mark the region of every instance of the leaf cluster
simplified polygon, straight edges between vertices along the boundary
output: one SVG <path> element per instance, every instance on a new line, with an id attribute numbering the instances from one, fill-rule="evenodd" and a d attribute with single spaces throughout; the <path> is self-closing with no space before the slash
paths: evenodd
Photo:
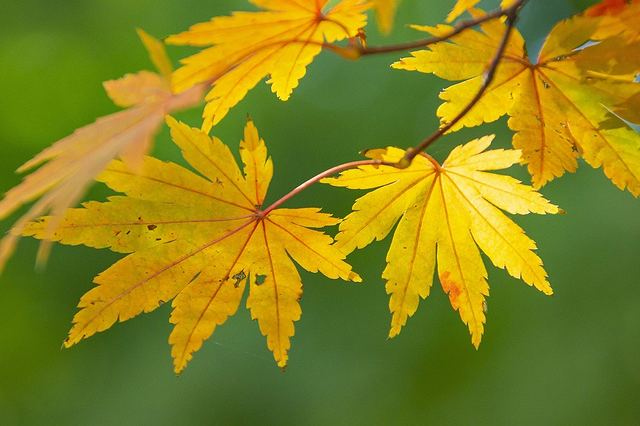
<path id="1" fill-rule="evenodd" d="M 110 249 L 125 256 L 94 279 L 94 287 L 81 298 L 65 347 L 171 301 L 173 330 L 169 338 L 176 372 L 181 372 L 212 333 L 237 311 L 246 292 L 246 303 L 279 367 L 286 367 L 296 322 L 300 319 L 303 285 L 298 268 L 334 279 L 362 281 L 345 260 L 350 253 L 393 235 L 383 274 L 391 314 L 390 337 L 396 337 L 432 289 L 435 274 L 478 347 L 484 334 L 489 281 L 482 253 L 495 266 L 549 296 L 553 291 L 535 243 L 511 216 L 563 212 L 538 192 L 546 183 L 578 168 L 579 159 L 602 171 L 619 188 L 640 197 L 640 136 L 632 127 L 640 121 L 640 19 L 640 1 L 605 0 L 581 14 L 558 23 L 548 35 L 538 56 L 532 59 L 515 24 L 525 7 L 526 0 L 502 0 L 500 9 L 488 13 L 476 8 L 480 0 L 457 0 L 443 25 L 412 27 L 429 38 L 403 44 L 376 47 L 366 44 L 367 10 L 375 8 L 381 33 L 391 32 L 399 0 L 338 0 L 249 0 L 259 10 L 216 17 L 165 39 L 168 44 L 201 47 L 175 71 L 162 42 L 139 30 L 156 72 L 142 71 L 103 83 L 108 96 L 123 110 L 97 120 L 52 145 L 18 170 L 32 172 L 0 202 L 0 218 L 5 218 L 25 204 L 36 201 L 0 244 L 0 266 L 6 262 L 22 234 L 48 242 Z M 264 201 L 275 169 L 253 120 L 248 121 L 240 147 L 241 168 L 229 147 L 210 133 L 253 88 L 266 77 L 275 95 L 284 102 L 291 97 L 313 60 L 324 50 L 352 60 L 383 53 L 397 53 L 413 50 L 391 66 L 396 69 L 432 74 L 455 83 L 439 93 L 443 103 L 436 113 L 442 122 L 437 131 L 412 148 L 387 147 L 365 151 L 365 159 L 334 166 L 308 180 L 269 206 Z M 356 200 L 349 215 L 341 220 L 316 208 L 284 209 L 284 204 L 316 182 L 366 192 Z M 505 115 L 513 135 L 513 149 L 489 149 L 494 136 L 485 136 L 453 148 L 444 162 L 439 163 L 424 151 L 446 134 L 498 120 Z M 157 130 L 166 122 L 174 141 L 192 170 L 147 155 Z M 87 202 L 72 209 L 94 178 L 118 194 L 103 202 Z M 171 118 L 172 113 L 196 106 L 204 99 L 202 126 L 195 128 Z M 530 186 L 500 172 L 517 164 L 525 165 L 533 181 Z M 324 228 L 340 225 L 334 240 Z M 39 259 L 46 258 L 48 244 L 43 244 Z"/>

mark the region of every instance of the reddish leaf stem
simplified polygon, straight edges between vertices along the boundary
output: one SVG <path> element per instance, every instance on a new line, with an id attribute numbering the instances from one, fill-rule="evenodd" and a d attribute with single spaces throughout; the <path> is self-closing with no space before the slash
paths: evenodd
<path id="1" fill-rule="evenodd" d="M 311 178 L 294 189 L 281 198 L 265 209 L 257 213 L 258 217 L 263 218 L 276 209 L 285 203 L 321 180 L 347 170 L 357 168 L 363 166 L 395 166 L 395 163 L 391 163 L 376 159 L 369 160 L 365 160 L 355 161 L 339 165 L 326 170 Z"/>

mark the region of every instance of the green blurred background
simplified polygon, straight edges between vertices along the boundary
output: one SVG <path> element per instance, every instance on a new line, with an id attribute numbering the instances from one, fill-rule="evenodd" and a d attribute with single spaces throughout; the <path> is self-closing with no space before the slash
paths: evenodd
<path id="1" fill-rule="evenodd" d="M 181 377 L 173 375 L 167 342 L 169 305 L 96 336 L 68 351 L 60 349 L 79 297 L 91 287 L 92 277 L 119 257 L 109 252 L 56 246 L 46 271 L 33 271 L 36 242 L 24 240 L 0 282 L 0 424 L 138 425 L 143 424 L 466 424 L 640 424 L 640 261 L 640 202 L 611 185 L 601 171 L 584 166 L 577 172 L 547 186 L 542 192 L 568 211 L 563 217 L 526 217 L 517 219 L 538 242 L 557 294 L 549 299 L 494 268 L 489 268 L 491 288 L 486 336 L 479 351 L 473 350 L 467 331 L 438 286 L 397 340 L 386 340 L 389 315 L 381 274 L 388 239 L 350 257 L 367 282 L 359 287 L 305 273 L 304 316 L 297 326 L 289 368 L 284 374 L 275 365 L 257 328 L 244 307 L 207 343 Z M 0 30 L 0 139 L 5 147 L 0 160 L 0 181 L 3 192 L 19 182 L 13 170 L 44 147 L 82 125 L 116 109 L 105 96 L 99 82 L 150 66 L 133 30 L 138 26 L 163 37 L 210 17 L 250 8 L 243 0 L 68 0 L 62 1 L 24 0 L 3 3 Z M 270 192 L 272 200 L 315 172 L 354 158 L 364 148 L 390 145 L 410 146 L 436 127 L 437 93 L 446 83 L 431 76 L 391 70 L 388 65 L 400 55 L 369 58 L 351 64 L 326 52 L 314 63 L 290 102 L 278 102 L 264 83 L 254 90 L 214 132 L 236 149 L 247 112 L 252 114 L 276 161 L 276 176 Z M 533 50 L 554 22 L 588 6 L 592 1 L 532 0 L 519 24 Z M 317 185 L 294 201 L 289 206 L 319 205 L 341 216 L 347 213 L 355 194 Z M 435 23 L 442 20 L 453 1 L 404 0 L 397 22 Z M 508 146 L 510 138 L 503 122 L 455 134 L 441 141 L 430 151 L 441 159 L 454 144 L 488 133 L 498 133 L 497 145 Z M 156 155 L 181 162 L 165 131 L 157 139 Z M 390 38 L 384 39 L 370 26 L 371 44 L 417 37 L 400 24 Z M 180 116 L 197 126 L 199 110 Z M 90 198 L 103 198 L 106 191 L 95 187 Z M 188 54 L 188 49 L 171 49 L 175 58 Z M 524 178 L 523 169 L 512 172 Z"/>

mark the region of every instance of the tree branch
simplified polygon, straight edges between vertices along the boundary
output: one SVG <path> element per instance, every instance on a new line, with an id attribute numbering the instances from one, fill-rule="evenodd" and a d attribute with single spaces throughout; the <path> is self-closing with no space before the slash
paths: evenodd
<path id="1" fill-rule="evenodd" d="M 396 163 L 387 162 L 377 159 L 372 159 L 370 160 L 365 160 L 355 161 L 339 165 L 324 171 L 311 178 L 294 189 L 265 209 L 256 214 L 263 219 L 265 217 L 270 213 L 285 203 L 321 180 L 350 169 L 354 169 L 363 166 L 388 166 L 395 167 Z"/>
<path id="2" fill-rule="evenodd" d="M 506 23 L 507 27 L 499 46 L 485 73 L 483 83 L 474 97 L 456 117 L 426 138 L 419 144 L 415 147 L 408 150 L 405 156 L 396 166 L 400 168 L 406 168 L 410 166 L 414 158 L 451 130 L 457 124 L 473 109 L 486 93 L 495 78 L 498 66 L 501 62 L 517 20 L 519 11 L 527 0 L 517 0 L 513 5 L 505 10 L 507 19 Z"/>
<path id="3" fill-rule="evenodd" d="M 414 49 L 427 47 L 427 46 L 446 41 L 467 30 L 489 21 L 514 14 L 522 7 L 526 0 L 517 0 L 513 5 L 503 9 L 498 9 L 476 18 L 458 22 L 450 32 L 442 36 L 436 36 L 420 40 L 384 46 L 365 46 L 361 44 L 354 44 L 347 47 L 340 46 L 333 44 L 323 44 L 325 48 L 348 59 L 357 59 L 363 56 L 401 52 Z"/>
<path id="4" fill-rule="evenodd" d="M 493 19 L 506 16 L 507 27 L 495 55 L 491 61 L 485 74 L 482 86 L 466 107 L 450 122 L 440 128 L 414 148 L 409 149 L 403 159 L 397 163 L 387 162 L 377 159 L 355 161 L 339 165 L 326 170 L 309 179 L 266 208 L 256 213 L 258 218 L 264 218 L 270 213 L 321 180 L 341 172 L 363 166 L 388 166 L 402 169 L 410 166 L 414 158 L 419 155 L 424 155 L 437 164 L 432 158 L 423 152 L 427 148 L 450 130 L 469 113 L 485 94 L 495 77 L 497 69 L 506 50 L 520 10 L 527 0 L 515 0 L 512 6 L 504 9 L 500 9 L 476 19 L 462 22 L 456 26 L 452 32 L 445 36 L 436 37 L 421 41 L 383 47 L 367 48 L 363 46 L 351 46 L 346 48 L 335 45 L 327 45 L 326 47 L 343 56 L 355 59 L 360 56 L 399 51 L 425 46 L 444 41 L 468 29 Z"/>

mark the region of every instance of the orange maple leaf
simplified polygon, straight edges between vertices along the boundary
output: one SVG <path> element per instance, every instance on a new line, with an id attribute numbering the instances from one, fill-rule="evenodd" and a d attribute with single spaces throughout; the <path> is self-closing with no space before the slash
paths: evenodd
<path id="1" fill-rule="evenodd" d="M 4 219 L 25 204 L 38 199 L 28 212 L 18 220 L 0 244 L 0 271 L 12 253 L 25 224 L 36 217 L 51 212 L 57 219 L 50 222 L 49 233 L 54 231 L 66 209 L 77 203 L 93 180 L 107 165 L 111 160 L 120 156 L 133 171 L 140 166 L 143 157 L 149 149 L 155 134 L 160 127 L 167 113 L 191 107 L 202 101 L 203 87 L 198 85 L 181 94 L 173 94 L 170 87 L 172 66 L 161 42 L 140 30 L 139 34 L 153 62 L 161 74 L 145 71 L 127 75 L 118 80 L 104 82 L 104 89 L 116 105 L 128 109 L 100 118 L 92 124 L 83 127 L 44 150 L 17 170 L 21 173 L 40 167 L 24 178 L 21 183 L 7 192 L 0 204 L 0 219 Z M 46 243 L 41 245 L 38 261 L 46 259 L 48 247 Z"/>
<path id="2" fill-rule="evenodd" d="M 589 8 L 585 11 L 585 15 L 593 17 L 607 15 L 615 15 L 620 13 L 624 10 L 627 5 L 631 3 L 636 3 L 640 0 L 634 0 L 630 1 L 626 0 L 604 0 L 599 3 Z"/>

